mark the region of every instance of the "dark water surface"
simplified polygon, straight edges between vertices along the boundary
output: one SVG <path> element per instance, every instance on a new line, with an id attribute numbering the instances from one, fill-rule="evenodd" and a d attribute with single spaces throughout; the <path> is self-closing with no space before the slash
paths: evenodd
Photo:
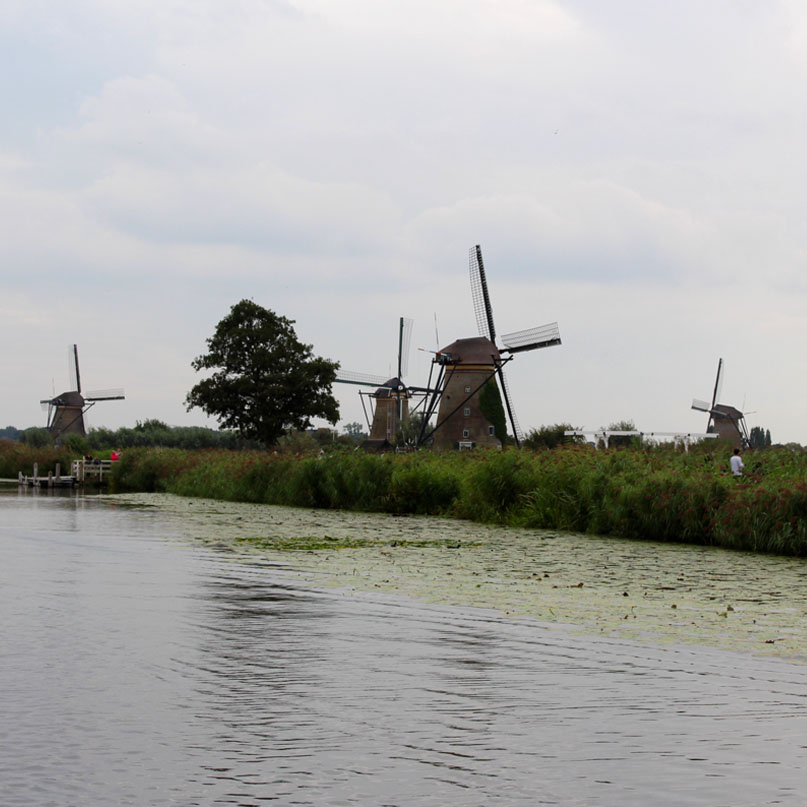
<path id="1" fill-rule="evenodd" d="M 644 647 L 624 641 L 585 637 L 533 621 L 506 619 L 491 611 L 442 607 L 391 596 L 309 589 L 279 564 L 188 541 L 178 523 L 155 510 L 120 507 L 111 499 L 12 491 L 0 493 L 0 805 L 16 805 L 335 805 L 731 805 L 805 804 L 807 797 L 807 665 L 697 647 Z"/>

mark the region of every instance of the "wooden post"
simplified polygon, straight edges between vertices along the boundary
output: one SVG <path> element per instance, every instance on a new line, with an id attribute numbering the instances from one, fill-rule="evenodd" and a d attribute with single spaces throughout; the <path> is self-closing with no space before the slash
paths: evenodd
<path id="1" fill-rule="evenodd" d="M 33 469 L 33 483 L 34 485 L 38 484 L 38 464 L 34 462 Z"/>
<path id="2" fill-rule="evenodd" d="M 52 471 L 48 471 L 47 480 L 47 487 L 51 489 L 54 485 L 53 473 Z"/>

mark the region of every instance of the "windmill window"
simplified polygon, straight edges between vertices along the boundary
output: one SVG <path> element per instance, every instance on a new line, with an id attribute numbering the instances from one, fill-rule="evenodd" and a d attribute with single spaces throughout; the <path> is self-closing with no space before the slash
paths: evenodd
<path id="1" fill-rule="evenodd" d="M 463 432 L 463 438 L 465 439 L 469 438 L 470 434 L 470 432 L 468 429 L 464 429 Z"/>
<path id="2" fill-rule="evenodd" d="M 489 425 L 489 432 L 490 436 L 495 436 L 495 427 L 491 425 L 490 427 Z"/>
<path id="3" fill-rule="evenodd" d="M 470 385 L 466 385 L 464 388 L 465 393 L 469 393 L 471 392 L 471 388 Z"/>
<path id="4" fill-rule="evenodd" d="M 468 417 L 471 414 L 470 409 L 469 407 L 465 407 L 464 410 L 464 416 Z"/>

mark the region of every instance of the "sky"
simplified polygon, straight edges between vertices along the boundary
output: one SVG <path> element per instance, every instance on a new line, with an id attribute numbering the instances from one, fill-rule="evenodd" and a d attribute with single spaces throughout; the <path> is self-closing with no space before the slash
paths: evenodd
<path id="1" fill-rule="evenodd" d="M 562 346 L 515 355 L 506 372 L 522 429 L 563 422 L 589 430 L 630 419 L 643 431 L 704 431 L 707 415 L 689 409 L 693 398 L 710 399 L 719 357 L 725 365 L 722 401 L 745 411 L 748 425 L 770 429 L 774 442 L 806 442 L 807 217 L 807 5 L 794 0 L 655 3 L 644 0 L 341 0 L 70 0 L 5 0 L 0 6 L 0 291 L 0 426 L 45 425 L 39 400 L 69 388 L 68 346 L 77 343 L 84 391 L 123 386 L 127 400 L 98 403 L 88 414 L 89 425 L 116 428 L 154 417 L 173 425 L 217 425 L 199 410 L 185 411 L 184 396 L 199 378 L 190 365 L 232 305 L 246 297 L 294 321 L 299 339 L 347 370 L 390 376 L 396 370 L 398 317 L 414 319 L 408 383 L 426 384 L 434 348 L 477 333 L 468 276 L 468 249 L 482 246 L 497 331 L 501 334 L 558 320 Z M 343 426 L 364 419 L 356 386 L 335 385 Z"/>

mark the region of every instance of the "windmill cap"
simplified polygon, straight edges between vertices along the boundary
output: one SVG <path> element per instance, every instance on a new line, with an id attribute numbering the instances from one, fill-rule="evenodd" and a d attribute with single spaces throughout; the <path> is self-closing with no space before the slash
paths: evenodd
<path id="1" fill-rule="evenodd" d="M 717 404 L 712 410 L 712 415 L 719 418 L 739 419 L 743 418 L 743 413 L 738 410 L 735 407 L 723 404 Z"/>
<path id="2" fill-rule="evenodd" d="M 61 405 L 70 406 L 83 406 L 84 402 L 84 399 L 81 394 L 76 391 L 65 391 L 51 400 L 55 403 L 57 400 Z"/>
<path id="3" fill-rule="evenodd" d="M 440 353 L 450 354 L 453 361 L 466 364 L 485 364 L 490 365 L 494 363 L 493 359 L 499 359 L 501 353 L 492 341 L 484 337 L 473 337 L 464 339 L 459 339 L 442 349 Z"/>
<path id="4" fill-rule="evenodd" d="M 394 377 L 385 382 L 385 384 L 378 388 L 374 394 L 374 397 L 379 398 L 389 398 L 394 393 L 405 390 L 406 388 L 402 381 L 398 378 Z"/>

